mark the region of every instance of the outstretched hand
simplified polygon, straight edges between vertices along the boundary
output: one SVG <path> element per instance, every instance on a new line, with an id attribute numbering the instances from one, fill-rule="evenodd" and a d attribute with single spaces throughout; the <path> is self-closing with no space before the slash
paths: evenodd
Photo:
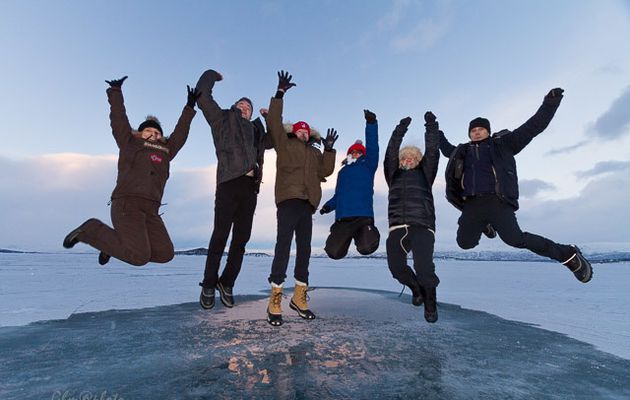
<path id="1" fill-rule="evenodd" d="M 406 129 L 410 124 L 412 120 L 411 117 L 407 117 L 400 120 L 399 126 Z"/>
<path id="2" fill-rule="evenodd" d="M 259 111 L 260 115 L 264 117 L 262 118 L 266 118 L 268 114 L 269 110 L 266 108 L 261 108 Z"/>
<path id="3" fill-rule="evenodd" d="M 563 97 L 563 92 L 565 91 L 561 88 L 554 88 L 553 90 L 552 88 L 546 96 L 546 98 L 554 98 Z"/>
<path id="4" fill-rule="evenodd" d="M 364 115 L 365 119 L 368 124 L 373 124 L 377 122 L 376 117 L 376 115 L 372 112 L 370 110 L 364 109 Z"/>
<path id="5" fill-rule="evenodd" d="M 332 211 L 330 207 L 328 205 L 324 205 L 319 211 L 321 215 L 323 215 L 331 212 Z"/>
<path id="6" fill-rule="evenodd" d="M 427 111 L 424 115 L 425 124 L 430 125 L 437 123 L 437 121 L 436 117 L 431 111 Z"/>
<path id="7" fill-rule="evenodd" d="M 123 78 L 116 80 L 106 80 L 104 81 L 110 85 L 110 87 L 121 88 L 121 87 L 123 83 L 128 77 L 129 76 L 124 76 Z"/>
<path id="8" fill-rule="evenodd" d="M 296 85 L 297 84 L 291 82 L 292 76 L 287 72 L 283 71 L 279 71 L 277 74 L 279 80 L 277 89 L 283 92 L 285 92 Z"/>
<path id="9" fill-rule="evenodd" d="M 196 89 L 197 88 L 193 89 L 188 85 L 187 86 L 187 106 L 194 108 L 195 105 L 197 101 L 201 94 L 201 92 Z"/>
<path id="10" fill-rule="evenodd" d="M 323 142 L 325 151 L 332 151 L 333 149 L 334 144 L 338 138 L 338 135 L 336 130 L 330 127 L 327 131 L 327 135 Z"/>

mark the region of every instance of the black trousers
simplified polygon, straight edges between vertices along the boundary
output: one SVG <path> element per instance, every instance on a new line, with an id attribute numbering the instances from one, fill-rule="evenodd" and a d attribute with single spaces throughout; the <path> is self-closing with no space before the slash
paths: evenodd
<path id="1" fill-rule="evenodd" d="M 252 223 L 257 201 L 256 185 L 254 178 L 243 176 L 217 185 L 215 197 L 214 220 L 214 227 L 208 248 L 203 282 L 200 284 L 205 288 L 211 288 L 216 287 L 218 280 L 226 287 L 233 287 L 241 269 L 245 246 L 251 237 Z M 232 239 L 230 245 L 225 268 L 219 279 L 218 274 L 221 258 L 225 248 L 230 231 L 232 231 Z"/>
<path id="2" fill-rule="evenodd" d="M 367 255 L 376 251 L 379 245 L 380 235 L 377 229 L 374 225 L 374 220 L 370 217 L 351 217 L 338 220 L 330 227 L 330 234 L 327 239 L 324 249 L 330 258 L 335 259 L 340 259 L 346 256 L 352 240 L 354 239 L 357 250 L 361 255 Z"/>
<path id="3" fill-rule="evenodd" d="M 270 283 L 282 284 L 286 277 L 292 239 L 295 233 L 296 245 L 296 256 L 294 274 L 295 279 L 301 282 L 308 284 L 308 269 L 311 250 L 312 226 L 312 220 L 313 208 L 307 200 L 297 199 L 290 199 L 277 204 L 277 238 L 272 265 L 271 273 L 268 279 Z"/>
<path id="4" fill-rule="evenodd" d="M 471 249 L 478 245 L 483 230 L 487 224 L 491 224 L 497 232 L 503 242 L 513 247 L 527 249 L 539 255 L 563 262 L 572 256 L 575 252 L 572 246 L 557 243 L 538 235 L 522 231 L 518 224 L 513 207 L 503 202 L 495 195 L 487 195 L 466 200 L 462 213 L 458 221 L 457 242 L 462 249 Z"/>
<path id="5" fill-rule="evenodd" d="M 437 287 L 439 283 L 439 279 L 435 273 L 435 266 L 433 262 L 434 241 L 435 241 L 434 233 L 425 227 L 417 226 L 410 226 L 396 229 L 390 232 L 386 244 L 388 266 L 393 277 L 402 284 L 411 287 L 416 281 L 422 286 L 426 288 L 432 288 Z M 410 251 L 413 255 L 413 261 L 414 271 L 407 264 L 407 256 Z"/>

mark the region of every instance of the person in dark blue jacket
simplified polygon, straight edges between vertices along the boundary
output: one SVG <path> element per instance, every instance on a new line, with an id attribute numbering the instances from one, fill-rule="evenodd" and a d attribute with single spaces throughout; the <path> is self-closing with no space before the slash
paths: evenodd
<path id="1" fill-rule="evenodd" d="M 495 229 L 501 239 L 510 246 L 527 249 L 539 255 L 556 260 L 567 266 L 578 280 L 586 284 L 592 277 L 592 267 L 577 246 L 560 244 L 538 235 L 522 231 L 517 222 L 515 211 L 519 209 L 518 199 L 519 195 L 515 156 L 548 126 L 561 102 L 564 90 L 555 87 L 545 97 L 541 106 L 531 118 L 512 132 L 504 130 L 490 136 L 490 123 L 487 119 L 479 117 L 472 120 L 469 125 L 470 142 L 454 146 L 449 143 L 441 132 L 440 150 L 449 160 L 446 170 L 446 198 L 463 213 L 458 221 L 457 242 L 462 249 L 473 249 L 479 242 L 482 232 L 490 225 Z"/>
<path id="2" fill-rule="evenodd" d="M 335 211 L 335 221 L 330 230 L 330 234 L 326 242 L 325 251 L 331 259 L 340 259 L 346 256 L 352 240 L 354 239 L 357 250 L 360 254 L 367 255 L 373 253 L 379 247 L 380 235 L 374 224 L 373 199 L 374 189 L 374 176 L 378 166 L 379 155 L 378 138 L 378 126 L 375 114 L 368 110 L 363 110 L 366 121 L 365 135 L 366 147 L 359 140 L 349 148 L 346 159 L 342 162 L 343 166 L 338 174 L 336 187 L 334 196 L 324 204 L 320 211 L 321 215 Z"/>

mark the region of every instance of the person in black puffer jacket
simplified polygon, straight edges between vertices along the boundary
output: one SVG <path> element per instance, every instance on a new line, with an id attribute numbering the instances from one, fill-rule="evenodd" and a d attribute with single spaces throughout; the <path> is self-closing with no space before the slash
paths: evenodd
<path id="1" fill-rule="evenodd" d="M 487 119 L 479 117 L 472 120 L 469 125 L 470 142 L 455 146 L 451 145 L 441 132 L 440 139 L 440 150 L 449 160 L 446 170 L 446 198 L 463 213 L 458 221 L 457 242 L 462 249 L 471 249 L 478 245 L 482 232 L 492 227 L 506 244 L 514 247 L 527 249 L 539 255 L 560 261 L 570 269 L 578 280 L 586 284 L 592 277 L 592 268 L 577 246 L 560 244 L 538 235 L 521 231 L 514 212 L 519 208 L 518 199 L 519 195 L 515 156 L 535 137 L 543 131 L 551 121 L 563 97 L 563 89 L 555 88 L 546 95 L 541 106 L 531 118 L 514 131 L 503 130 L 490 136 L 490 123 Z"/>
<path id="2" fill-rule="evenodd" d="M 439 155 L 439 128 L 434 114 L 428 111 L 425 115 L 425 156 L 416 147 L 408 146 L 400 149 L 401 143 L 411 121 L 410 117 L 402 119 L 392 134 L 386 151 L 384 163 L 385 178 L 389 187 L 388 205 L 389 235 L 386 244 L 388 266 L 394 278 L 412 290 L 412 303 L 419 307 L 424 301 L 424 316 L 427 322 L 435 323 L 438 319 L 436 297 L 436 288 L 439 282 L 433 261 L 433 253 L 435 237 L 435 215 L 432 188 L 438 169 Z M 415 274 L 407 264 L 407 253 L 413 252 Z"/>

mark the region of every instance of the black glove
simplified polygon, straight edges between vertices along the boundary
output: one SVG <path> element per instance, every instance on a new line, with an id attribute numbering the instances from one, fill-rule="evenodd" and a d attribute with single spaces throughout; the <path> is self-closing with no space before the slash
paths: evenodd
<path id="1" fill-rule="evenodd" d="M 292 87 L 296 86 L 296 84 L 291 82 L 292 76 L 293 75 L 289 75 L 289 73 L 284 71 L 280 71 L 279 73 L 278 71 L 278 78 L 279 80 L 277 89 L 283 92 L 285 92 L 291 88 Z"/>
<path id="2" fill-rule="evenodd" d="M 553 88 L 555 89 L 551 89 L 547 95 L 545 97 L 546 99 L 551 98 L 562 98 L 564 90 L 560 88 Z"/>
<path id="3" fill-rule="evenodd" d="M 376 115 L 372 112 L 366 109 L 364 109 L 364 113 L 365 119 L 368 124 L 373 124 L 377 122 L 376 117 Z"/>
<path id="4" fill-rule="evenodd" d="M 323 140 L 324 148 L 325 151 L 332 151 L 333 149 L 334 144 L 338 138 L 338 135 L 336 130 L 330 127 L 327 131 L 327 135 L 325 139 Z"/>
<path id="5" fill-rule="evenodd" d="M 110 81 L 106 80 L 104 81 L 110 85 L 110 87 L 121 88 L 121 87 L 123 83 L 128 77 L 129 76 L 124 76 L 123 78 L 116 80 L 112 80 Z"/>
<path id="6" fill-rule="evenodd" d="M 323 215 L 331 212 L 332 211 L 330 207 L 328 205 L 324 205 L 319 211 L 321 215 Z"/>
<path id="7" fill-rule="evenodd" d="M 428 125 L 437 123 L 436 117 L 431 111 L 427 111 L 424 115 L 425 124 L 427 124 Z"/>
<path id="8" fill-rule="evenodd" d="M 202 93 L 196 89 L 192 89 L 188 84 L 187 86 L 187 93 L 188 91 L 187 99 L 187 103 L 186 105 L 194 109 L 196 102 Z"/>
<path id="9" fill-rule="evenodd" d="M 411 117 L 408 117 L 401 119 L 399 125 L 402 128 L 407 129 L 411 122 L 412 121 Z"/>

